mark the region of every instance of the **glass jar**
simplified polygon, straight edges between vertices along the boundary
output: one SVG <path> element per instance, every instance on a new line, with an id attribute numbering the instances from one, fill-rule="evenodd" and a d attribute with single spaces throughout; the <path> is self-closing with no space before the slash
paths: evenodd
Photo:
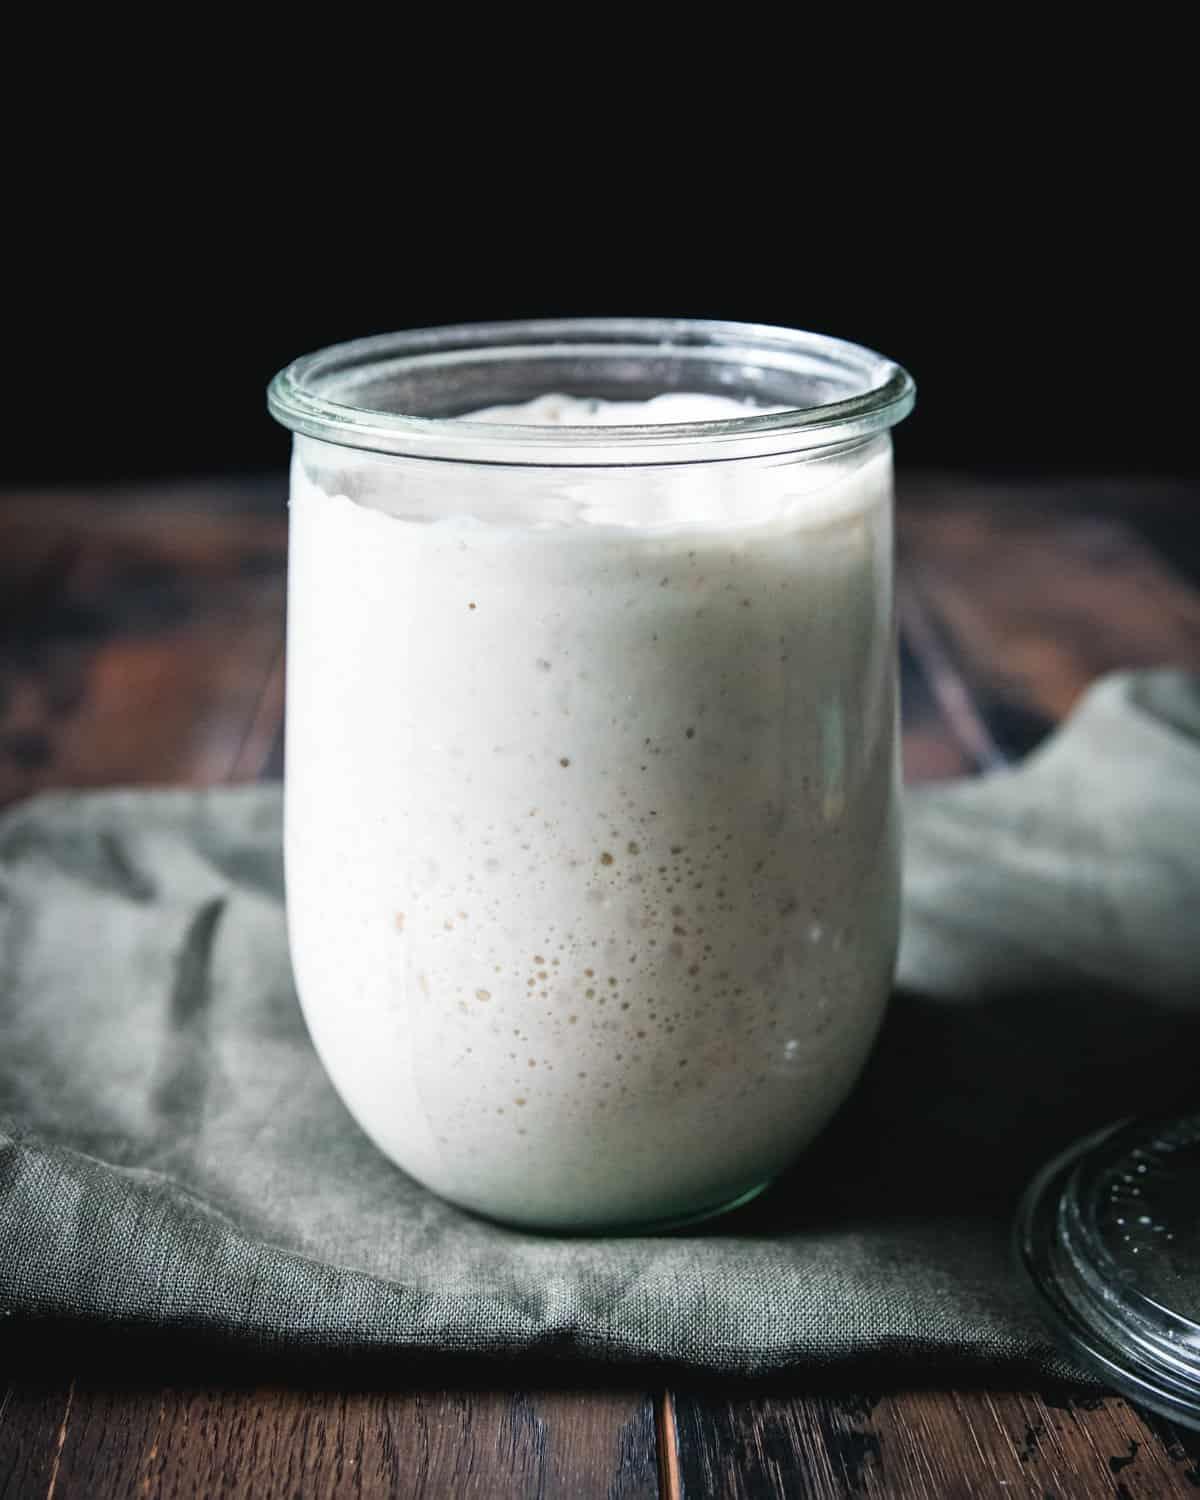
<path id="1" fill-rule="evenodd" d="M 716 1213 L 757 1193 L 821 1130 L 855 1081 L 879 1027 L 891 980 L 898 930 L 897 736 L 893 600 L 891 427 L 912 408 L 913 383 L 901 368 L 861 347 L 812 334 L 748 325 L 665 320 L 564 320 L 436 329 L 356 341 L 296 361 L 270 387 L 272 413 L 295 433 L 291 497 L 285 838 L 289 932 L 299 995 L 318 1054 L 351 1113 L 379 1148 L 427 1187 L 469 1210 L 516 1225 L 552 1230 L 640 1228 Z M 639 424 L 538 426 L 463 416 L 549 394 L 638 403 L 673 391 L 746 402 L 723 419 Z"/>

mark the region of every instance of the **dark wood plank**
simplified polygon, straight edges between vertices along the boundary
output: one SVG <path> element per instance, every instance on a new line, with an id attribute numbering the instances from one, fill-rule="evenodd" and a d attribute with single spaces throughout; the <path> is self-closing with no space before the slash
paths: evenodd
<path id="1" fill-rule="evenodd" d="M 1019 515 L 1047 524 L 1076 520 L 1105 523 L 1114 522 L 1131 531 L 1178 576 L 1200 590 L 1200 479 L 1196 477 L 1031 475 L 1000 477 L 931 472 L 900 473 L 898 515 L 902 546 L 910 520 L 921 511 L 954 511 L 966 506 L 998 516 Z"/>
<path id="2" fill-rule="evenodd" d="M 4 1500 L 98 1500 L 111 1496 L 168 1497 L 173 1500 L 289 1500 L 296 1496 L 341 1500 L 459 1496 L 464 1500 L 521 1500 L 535 1495 L 551 1500 L 649 1500 L 658 1493 L 653 1404 L 647 1395 L 620 1392 L 328 1391 L 264 1386 L 252 1389 L 134 1386 L 90 1376 L 67 1382 L 24 1381 L 10 1390 L 0 1423 L 0 1497 Z"/>
<path id="3" fill-rule="evenodd" d="M 795 1500 L 966 1500 L 992 1494 L 1041 1500 L 1084 1500 L 1091 1496 L 1115 1496 L 1122 1500 L 1160 1500 L 1195 1495 L 1200 1471 L 1182 1443 L 1117 1397 L 1076 1399 L 1019 1394 L 914 1392 L 874 1397 L 760 1397 L 742 1400 L 683 1392 L 675 1395 L 681 1496 L 688 1500 L 757 1500 L 777 1496 Z"/>
<path id="4" fill-rule="evenodd" d="M 1028 748 L 1028 741 L 1066 716 L 1092 680 L 1111 670 L 1159 666 L 1200 667 L 1200 592 L 1143 536 L 1129 517 L 1141 507 L 1141 488 L 1131 485 L 1126 492 L 1126 515 L 1118 511 L 1116 490 L 1104 489 L 1105 512 L 1093 513 L 1064 505 L 1049 510 L 1034 493 L 1007 497 L 1007 503 L 977 497 L 966 488 L 906 509 L 899 530 L 905 579 L 943 639 L 994 740 L 1016 754 Z M 1176 529 L 1182 539 L 1200 530 L 1200 511 L 1177 514 Z"/>
<path id="5" fill-rule="evenodd" d="M 0 1374 L 0 1500 L 24 1500 L 53 1495 L 59 1457 L 74 1400 L 74 1382 L 32 1374 L 8 1377 Z"/>
<path id="6" fill-rule="evenodd" d="M 286 526 L 281 500 L 270 509 L 259 486 L 183 486 L 162 495 L 139 492 L 107 498 L 71 494 L 9 495 L 0 500 L 0 805 L 45 787 L 143 783 L 206 783 L 254 775 L 269 754 L 275 731 L 256 716 L 278 672 L 282 649 Z"/>

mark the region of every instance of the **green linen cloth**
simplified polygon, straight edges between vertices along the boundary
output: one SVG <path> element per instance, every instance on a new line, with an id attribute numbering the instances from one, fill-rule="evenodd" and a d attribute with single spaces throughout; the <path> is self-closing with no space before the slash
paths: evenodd
<path id="1" fill-rule="evenodd" d="M 43 795 L 0 818 L 0 1311 L 103 1331 L 155 1330 L 255 1352 L 534 1357 L 762 1375 L 798 1367 L 851 1372 L 867 1361 L 910 1377 L 982 1376 L 994 1382 L 1064 1373 L 1008 1262 L 1008 1228 L 1020 1187 L 1040 1162 L 1085 1129 L 1134 1111 L 1185 1100 L 1200 1038 L 1200 681 L 1163 672 L 1110 678 L 1095 687 L 1065 728 L 1017 770 L 910 794 L 907 805 L 905 922 L 896 998 L 867 1074 L 832 1129 L 763 1200 L 729 1219 L 671 1235 L 613 1239 L 530 1236 L 484 1223 L 442 1202 L 390 1165 L 358 1131 L 329 1086 L 309 1044 L 293 990 L 283 926 L 279 787 Z"/>

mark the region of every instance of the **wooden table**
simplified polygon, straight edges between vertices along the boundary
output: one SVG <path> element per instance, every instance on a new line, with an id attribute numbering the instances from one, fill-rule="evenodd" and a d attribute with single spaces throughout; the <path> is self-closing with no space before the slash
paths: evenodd
<path id="1" fill-rule="evenodd" d="M 932 1368 L 924 1390 L 831 1391 L 797 1378 L 776 1389 L 596 1387 L 526 1390 L 520 1366 L 453 1387 L 326 1388 L 281 1384 L 281 1376 L 159 1365 L 132 1368 L 120 1349 L 84 1355 L 66 1345 L 38 1350 L 9 1344 L 0 1376 L 0 1497 L 103 1500 L 116 1496 L 525 1497 L 909 1496 L 1154 1497 L 1195 1495 L 1200 1486 L 1200 1440 L 1117 1399 L 1048 1391 L 942 1390 Z M 9 495 L 0 499 L 0 803 L 49 786 L 181 782 L 201 784 L 277 776 L 281 771 L 285 517 L 281 479 Z M 1200 490 L 1177 482 L 1008 481 L 915 475 L 902 483 L 899 536 L 907 772 L 913 782 L 978 772 L 1018 756 L 1042 738 L 1096 675 L 1119 666 L 1200 665 Z"/>

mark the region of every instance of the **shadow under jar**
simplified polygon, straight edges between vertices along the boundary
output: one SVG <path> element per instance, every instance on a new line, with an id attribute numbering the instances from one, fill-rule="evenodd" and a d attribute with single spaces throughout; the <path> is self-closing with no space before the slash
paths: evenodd
<path id="1" fill-rule="evenodd" d="M 301 1002 L 317 1051 L 348 1109 L 378 1147 L 419 1181 L 458 1205 L 509 1224 L 553 1230 L 644 1228 L 716 1213 L 754 1195 L 821 1130 L 854 1083 L 878 1029 L 891 979 L 898 927 L 898 807 L 890 428 L 912 408 L 913 383 L 898 366 L 861 347 L 806 333 L 739 324 L 659 320 L 570 320 L 438 329 L 357 341 L 296 361 L 271 386 L 272 412 L 294 432 L 289 593 L 286 860 L 290 942 Z"/>

